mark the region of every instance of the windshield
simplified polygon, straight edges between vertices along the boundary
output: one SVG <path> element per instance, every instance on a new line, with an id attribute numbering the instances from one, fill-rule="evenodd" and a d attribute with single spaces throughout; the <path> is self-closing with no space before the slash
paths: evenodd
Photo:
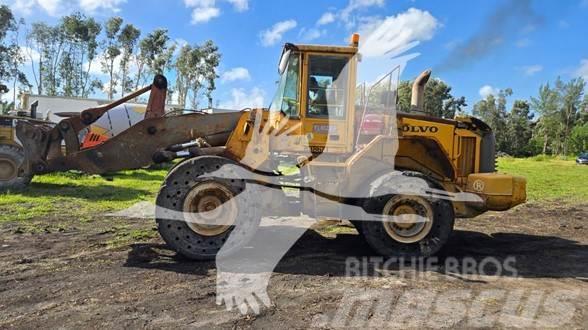
<path id="1" fill-rule="evenodd" d="M 289 58 L 286 68 L 282 74 L 279 81 L 277 90 L 270 106 L 270 111 L 277 112 L 282 112 L 291 117 L 295 117 L 299 116 L 299 62 L 299 54 L 293 53 Z"/>

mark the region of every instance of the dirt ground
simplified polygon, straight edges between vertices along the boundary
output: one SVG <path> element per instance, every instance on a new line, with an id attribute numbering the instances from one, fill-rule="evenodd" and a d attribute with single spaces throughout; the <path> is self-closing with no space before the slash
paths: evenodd
<path id="1" fill-rule="evenodd" d="M 325 328 L 374 326 L 370 319 L 379 317 L 375 311 L 354 309 L 356 318 L 341 319 L 346 307 L 355 295 L 389 295 L 392 305 L 388 318 L 378 325 L 385 327 L 415 326 L 452 327 L 542 327 L 588 328 L 588 204 L 567 206 L 555 203 L 550 205 L 528 204 L 504 213 L 490 213 L 473 220 L 459 220 L 451 240 L 439 258 L 440 262 L 453 258 L 459 262 L 470 260 L 481 262 L 486 256 L 504 262 L 513 257 L 516 274 L 472 276 L 461 266 L 457 272 L 448 272 L 443 268 L 428 271 L 398 270 L 398 266 L 387 272 L 370 272 L 369 276 L 346 276 L 346 260 L 374 255 L 361 238 L 350 228 L 341 231 L 323 228 L 308 231 L 281 262 L 272 276 L 268 292 L 273 304 L 259 315 L 242 315 L 235 311 L 227 311 L 215 303 L 216 275 L 214 262 L 193 262 L 174 255 L 157 236 L 140 243 L 124 244 L 114 247 L 110 244 L 115 234 L 111 224 L 127 224 L 132 228 L 154 228 L 154 224 L 145 220 L 121 219 L 97 219 L 79 224 L 75 219 L 45 219 L 46 229 L 32 233 L 22 229 L 22 223 L 8 223 L 0 226 L 0 328 L 244 328 Z M 444 293 L 461 292 L 466 296 L 460 303 L 433 305 L 446 311 L 436 324 L 429 321 L 433 311 L 425 311 L 424 317 L 397 322 L 395 318 L 403 309 L 401 297 L 411 291 L 418 302 L 421 293 L 433 293 L 439 300 Z M 515 304 L 517 317 L 502 318 L 506 302 L 500 291 L 511 297 L 519 293 L 527 303 L 522 307 Z M 563 293 L 565 302 L 549 300 L 553 293 Z M 523 314 L 533 301 L 537 302 L 535 313 Z M 564 315 L 552 306 L 566 306 Z M 499 292 L 497 296 L 483 294 Z"/>

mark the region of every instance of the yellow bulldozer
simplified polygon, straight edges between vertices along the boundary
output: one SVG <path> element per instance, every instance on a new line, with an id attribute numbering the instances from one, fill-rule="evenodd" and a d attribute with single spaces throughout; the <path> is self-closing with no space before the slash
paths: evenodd
<path id="1" fill-rule="evenodd" d="M 490 127 L 478 119 L 465 116 L 452 119 L 435 118 L 422 114 L 424 89 L 431 72 L 426 70 L 414 81 L 411 104 L 414 111 L 402 113 L 396 111 L 398 70 L 394 70 L 370 86 L 362 88 L 356 85 L 359 61 L 359 35 L 354 34 L 349 46 L 334 46 L 285 44 L 278 65 L 280 77 L 276 93 L 269 108 L 245 110 L 233 113 L 168 115 L 163 113 L 167 81 L 158 75 L 153 84 L 107 106 L 86 110 L 53 126 L 24 122 L 16 124 L 16 131 L 25 151 L 25 159 L 14 173 L 23 173 L 28 177 L 37 174 L 74 169 L 92 173 L 102 173 L 180 159 L 168 174 L 157 197 L 156 217 L 160 234 L 170 247 L 192 259 L 212 259 L 229 243 L 238 249 L 263 216 L 297 216 L 304 214 L 314 218 L 349 219 L 374 250 L 385 256 L 429 256 L 437 253 L 448 240 L 456 218 L 471 218 L 489 210 L 504 211 L 526 201 L 526 182 L 525 178 L 495 173 L 495 137 Z M 112 107 L 149 91 L 151 95 L 144 120 L 102 144 L 88 148 L 80 148 L 80 133 Z M 244 234 L 244 240 L 234 240 L 235 236 Z"/>

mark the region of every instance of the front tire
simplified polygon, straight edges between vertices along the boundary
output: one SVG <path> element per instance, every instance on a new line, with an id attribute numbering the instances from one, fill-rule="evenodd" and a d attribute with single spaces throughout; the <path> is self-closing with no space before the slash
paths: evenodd
<path id="1" fill-rule="evenodd" d="M 244 179 L 239 179 L 239 173 L 229 173 L 233 170 L 223 171 L 223 165 L 239 166 L 226 158 L 213 156 L 202 156 L 185 161 L 174 168 L 167 176 L 157 197 L 156 218 L 160 235 L 169 246 L 180 254 L 190 259 L 199 260 L 213 260 L 223 248 L 223 255 L 229 255 L 245 245 L 256 231 L 261 218 L 260 208 L 256 206 L 255 195 L 256 186 L 252 184 L 247 185 Z M 208 176 L 218 170 L 227 179 Z"/>
<path id="2" fill-rule="evenodd" d="M 33 175 L 28 173 L 18 172 L 25 159 L 24 151 L 20 147 L 13 145 L 0 144 L 0 191 L 10 191 L 8 190 L 16 191 L 25 189 L 28 186 L 32 179 Z"/>
<path id="3" fill-rule="evenodd" d="M 357 225 L 361 228 L 359 231 L 364 237 L 367 242 L 377 253 L 387 257 L 428 257 L 437 253 L 448 241 L 454 226 L 454 214 L 452 205 L 450 201 L 430 196 L 426 191 L 440 188 L 431 181 L 422 176 L 411 173 L 405 173 L 400 175 L 390 175 L 388 180 L 384 180 L 372 189 L 372 198 L 368 199 L 364 207 L 369 213 L 387 216 L 392 216 L 392 221 L 362 221 Z"/>

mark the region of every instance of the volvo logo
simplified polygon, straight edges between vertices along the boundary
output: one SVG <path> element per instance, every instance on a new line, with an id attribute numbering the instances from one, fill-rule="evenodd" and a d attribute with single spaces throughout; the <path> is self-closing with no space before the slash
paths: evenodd
<path id="1" fill-rule="evenodd" d="M 426 132 L 433 133 L 437 133 L 439 129 L 438 127 L 434 126 L 419 126 L 403 125 L 400 129 L 404 132 L 419 133 L 428 133 Z"/>

